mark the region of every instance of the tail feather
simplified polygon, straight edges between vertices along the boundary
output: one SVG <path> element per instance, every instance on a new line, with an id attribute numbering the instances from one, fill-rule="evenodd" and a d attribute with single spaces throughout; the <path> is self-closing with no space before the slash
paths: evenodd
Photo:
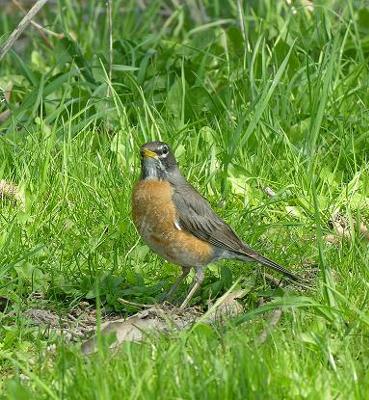
<path id="1" fill-rule="evenodd" d="M 299 281 L 299 277 L 280 265 L 273 261 L 263 256 L 251 249 L 245 246 L 244 252 L 240 254 L 246 258 L 244 259 L 251 259 L 260 263 L 261 264 L 273 269 L 284 274 L 292 280 L 297 281 Z"/>

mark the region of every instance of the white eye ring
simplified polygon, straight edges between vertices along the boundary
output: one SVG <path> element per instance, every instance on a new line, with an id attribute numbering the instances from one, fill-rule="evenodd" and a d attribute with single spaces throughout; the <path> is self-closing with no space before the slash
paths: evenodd
<path id="1" fill-rule="evenodd" d="M 163 148 L 162 153 L 162 157 L 167 157 L 168 153 L 169 155 L 169 150 L 167 146 L 166 146 L 164 147 Z"/>

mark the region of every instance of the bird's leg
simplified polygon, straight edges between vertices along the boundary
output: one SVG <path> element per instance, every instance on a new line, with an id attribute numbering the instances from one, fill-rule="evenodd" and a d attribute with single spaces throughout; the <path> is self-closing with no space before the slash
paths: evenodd
<path id="1" fill-rule="evenodd" d="M 204 279 L 204 273 L 202 267 L 196 267 L 196 273 L 195 282 L 192 287 L 190 291 L 187 296 L 179 308 L 184 309 L 192 298 L 196 291 L 198 290 L 202 283 Z"/>
<path id="2" fill-rule="evenodd" d="M 165 295 L 164 300 L 170 300 L 180 284 L 181 284 L 183 280 L 187 277 L 189 273 L 191 268 L 189 267 L 182 267 L 182 274 L 178 277 L 176 281 L 170 289 L 166 296 Z"/>

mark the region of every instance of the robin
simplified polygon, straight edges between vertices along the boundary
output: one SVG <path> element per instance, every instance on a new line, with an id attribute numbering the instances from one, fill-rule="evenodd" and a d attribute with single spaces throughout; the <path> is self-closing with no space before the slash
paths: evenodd
<path id="1" fill-rule="evenodd" d="M 204 280 L 204 269 L 208 264 L 221 259 L 235 259 L 248 262 L 253 261 L 271 268 L 282 273 L 292 280 L 298 280 L 297 276 L 273 261 L 261 255 L 251 248 L 240 239 L 228 224 L 215 213 L 206 199 L 200 195 L 192 185 L 188 183 L 180 171 L 175 158 L 169 146 L 164 142 L 154 141 L 145 144 L 140 148 L 141 158 L 141 177 L 134 187 L 132 201 L 133 219 L 139 233 L 151 249 L 167 260 L 182 267 L 182 273 L 170 290 L 167 297 L 171 297 L 180 284 L 190 272 L 191 268 L 195 268 L 196 274 L 193 285 L 180 308 L 185 308 Z"/>

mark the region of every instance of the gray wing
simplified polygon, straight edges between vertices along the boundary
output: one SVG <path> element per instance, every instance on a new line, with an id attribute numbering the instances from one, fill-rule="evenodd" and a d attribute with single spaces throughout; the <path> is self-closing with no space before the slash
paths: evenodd
<path id="1" fill-rule="evenodd" d="M 234 252 L 243 252 L 244 244 L 233 231 L 212 209 L 208 201 L 204 198 L 189 184 L 177 185 L 174 188 L 173 200 L 177 210 L 177 217 L 181 227 L 188 231 L 197 237 L 212 244 L 214 246 Z"/>
<path id="2" fill-rule="evenodd" d="M 181 227 L 200 239 L 208 242 L 217 248 L 227 250 L 234 254 L 236 258 L 247 260 L 252 259 L 264 265 L 283 273 L 294 280 L 299 280 L 298 277 L 280 265 L 256 252 L 244 243 L 235 233 L 228 224 L 219 217 L 212 209 L 208 201 L 199 194 L 191 185 L 187 183 L 173 186 L 174 191 L 173 198 L 177 211 L 177 215 L 178 221 Z"/>

